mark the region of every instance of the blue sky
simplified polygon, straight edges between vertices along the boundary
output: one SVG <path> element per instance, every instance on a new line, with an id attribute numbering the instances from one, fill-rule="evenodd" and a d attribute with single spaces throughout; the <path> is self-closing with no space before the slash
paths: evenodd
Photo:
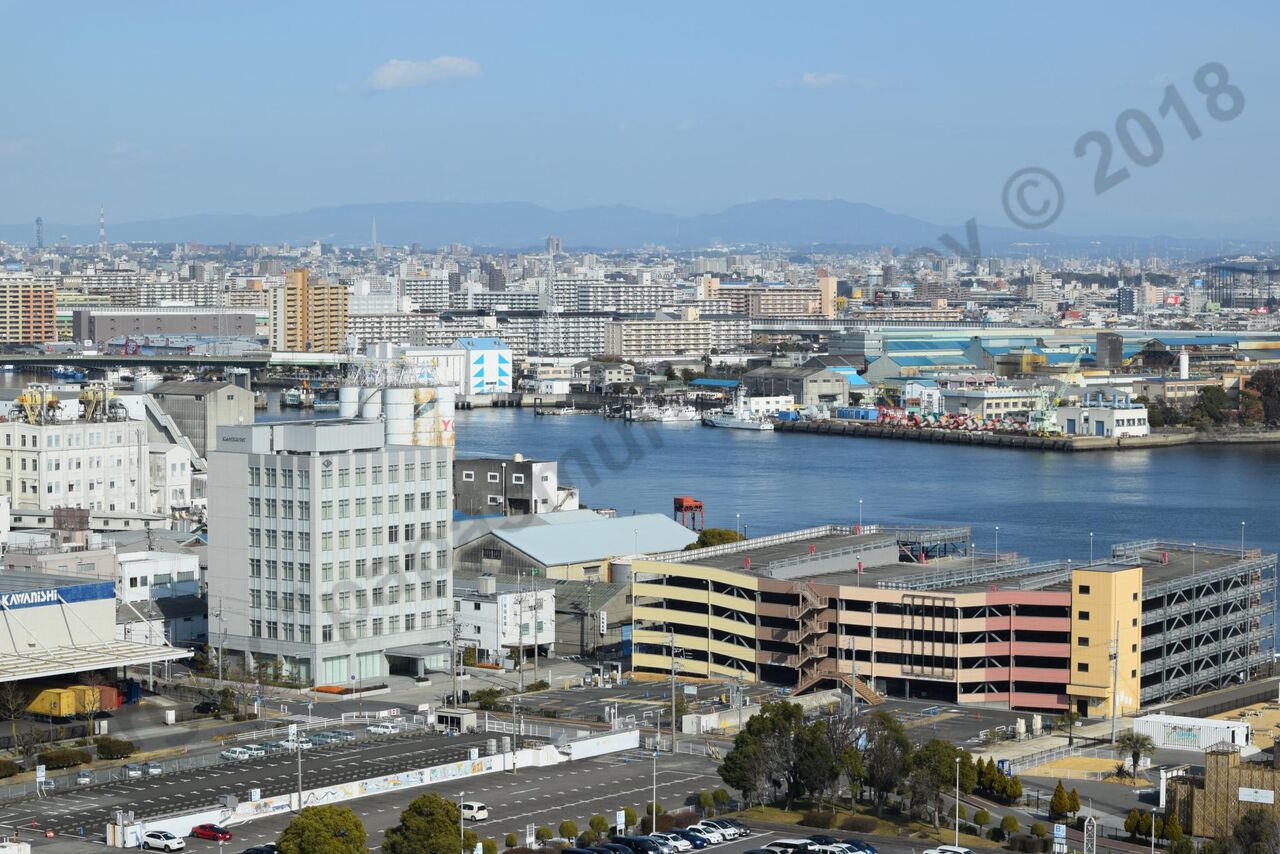
<path id="1" fill-rule="evenodd" d="M 845 198 L 951 225 L 970 217 L 1001 225 L 1000 189 L 1011 171 L 1036 164 L 1057 173 L 1067 196 L 1060 231 L 1267 237 L 1275 226 L 1277 100 L 1272 39 L 1280 9 L 1257 2 L 1213 9 L 1203 4 L 970 4 L 734 3 L 26 3 L 1 3 L 7 33 L 0 66 L 6 121 L 0 125 L 0 222 L 90 222 L 102 202 L 115 222 L 197 213 L 275 213 L 343 203 L 405 200 L 530 201 L 556 208 L 619 203 L 678 213 L 698 213 L 761 198 Z M 1095 127 L 1114 136 L 1115 117 L 1131 106 L 1147 111 L 1165 140 L 1162 160 L 1098 198 L 1093 193 L 1094 156 L 1074 158 L 1075 139 Z M 1229 123 L 1211 120 L 1191 77 L 1207 61 L 1223 62 L 1247 98 L 1242 114 Z M 1196 141 L 1156 109 L 1168 84 L 1176 84 L 1203 133 Z"/>

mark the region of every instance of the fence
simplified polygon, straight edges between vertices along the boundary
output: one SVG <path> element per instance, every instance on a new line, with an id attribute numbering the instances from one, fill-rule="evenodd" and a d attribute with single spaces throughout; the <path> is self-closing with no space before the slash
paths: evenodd
<path id="1" fill-rule="evenodd" d="M 1116 751 L 1110 747 L 1101 747 L 1093 746 L 1101 743 L 1090 739 L 1084 743 L 1071 746 L 1063 746 L 1049 749 L 1010 760 L 1010 768 L 1013 773 L 1019 773 L 1061 759 L 1071 757 L 1102 758 L 1118 758 Z"/>

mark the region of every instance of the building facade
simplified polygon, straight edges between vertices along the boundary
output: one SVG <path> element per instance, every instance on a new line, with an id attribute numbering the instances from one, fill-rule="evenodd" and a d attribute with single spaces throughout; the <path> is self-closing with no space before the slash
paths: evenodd
<path id="1" fill-rule="evenodd" d="M 379 679 L 395 669 L 447 666 L 452 598 L 450 562 L 451 452 L 448 448 L 386 445 L 382 423 L 336 420 L 220 428 L 217 450 L 210 454 L 208 587 L 211 612 L 223 615 L 210 623 L 211 641 L 252 672 L 261 658 L 304 683 L 339 686 Z"/>
<path id="2" fill-rule="evenodd" d="M 269 315 L 270 345 L 274 351 L 297 352 L 342 352 L 346 346 L 350 290 L 346 285 L 313 281 L 306 269 L 299 269 L 286 274 L 284 283 L 271 288 L 268 301 Z"/>
<path id="3" fill-rule="evenodd" d="M 0 340 L 9 343 L 42 344 L 58 340 L 57 330 L 56 287 L 53 283 L 39 280 L 27 274 L 13 275 L 0 274 Z"/>

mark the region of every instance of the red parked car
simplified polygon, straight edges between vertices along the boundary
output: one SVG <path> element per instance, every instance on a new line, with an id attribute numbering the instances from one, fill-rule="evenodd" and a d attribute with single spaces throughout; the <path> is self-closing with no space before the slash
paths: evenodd
<path id="1" fill-rule="evenodd" d="M 226 829 L 214 824 L 209 823 L 200 825 L 193 828 L 190 835 L 195 838 L 216 841 L 230 841 L 233 835 Z"/>

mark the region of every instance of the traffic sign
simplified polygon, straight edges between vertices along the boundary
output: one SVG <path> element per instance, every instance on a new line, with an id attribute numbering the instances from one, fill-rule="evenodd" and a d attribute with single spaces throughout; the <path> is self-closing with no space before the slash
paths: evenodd
<path id="1" fill-rule="evenodd" d="M 1065 839 L 1067 828 L 1065 824 L 1055 823 L 1054 828 L 1054 839 Z"/>
<path id="2" fill-rule="evenodd" d="M 618 834 L 621 835 L 625 834 L 626 830 L 625 817 L 625 811 L 620 809 L 616 813 L 616 825 Z"/>

